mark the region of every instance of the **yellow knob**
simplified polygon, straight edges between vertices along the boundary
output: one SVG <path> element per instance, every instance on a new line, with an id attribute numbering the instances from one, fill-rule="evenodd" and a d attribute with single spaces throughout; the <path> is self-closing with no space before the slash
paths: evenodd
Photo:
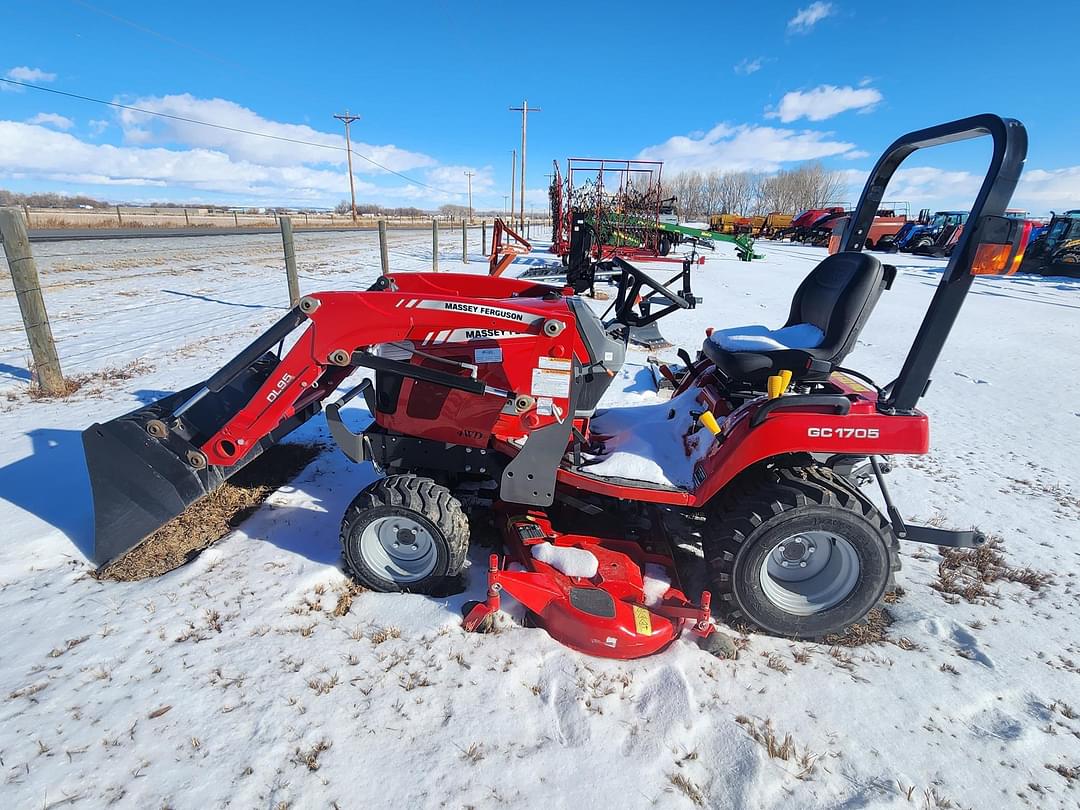
<path id="1" fill-rule="evenodd" d="M 779 397 L 783 392 L 784 388 L 783 383 L 783 379 L 781 375 L 773 375 L 768 377 L 767 386 L 768 397 L 771 399 Z"/>
<path id="2" fill-rule="evenodd" d="M 780 370 L 779 375 L 782 379 L 782 390 L 785 391 L 789 388 L 792 378 L 792 371 L 788 370 Z"/>
<path id="3" fill-rule="evenodd" d="M 719 434 L 722 430 L 722 428 L 712 413 L 708 411 L 706 411 L 700 415 L 700 422 L 715 436 Z"/>

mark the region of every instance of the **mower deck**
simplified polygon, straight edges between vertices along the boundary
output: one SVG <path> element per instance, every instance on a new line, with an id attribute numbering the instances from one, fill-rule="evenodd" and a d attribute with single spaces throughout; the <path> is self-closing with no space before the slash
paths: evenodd
<path id="1" fill-rule="evenodd" d="M 551 637 L 580 652 L 601 657 L 630 659 L 658 653 L 679 636 L 685 622 L 699 638 L 712 634 L 709 592 L 703 592 L 699 605 L 691 603 L 679 587 L 676 566 L 663 541 L 640 542 L 556 531 L 546 513 L 538 510 L 518 511 L 503 503 L 496 512 L 507 555 L 521 570 L 502 566 L 497 555 L 490 555 L 487 599 L 467 612 L 464 623 L 466 630 L 476 630 L 500 608 L 501 591 L 506 591 L 529 610 Z"/>

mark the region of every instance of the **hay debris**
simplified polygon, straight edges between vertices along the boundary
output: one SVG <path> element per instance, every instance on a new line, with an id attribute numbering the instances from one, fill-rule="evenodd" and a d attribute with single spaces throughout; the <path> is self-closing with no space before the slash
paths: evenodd
<path id="1" fill-rule="evenodd" d="M 312 444 L 280 444 L 272 447 L 240 471 L 222 487 L 191 506 L 185 512 L 156 531 L 128 553 L 95 573 L 96 578 L 119 581 L 136 581 L 165 574 L 187 563 L 250 516 L 269 495 L 291 480 L 323 451 L 323 446 Z"/>

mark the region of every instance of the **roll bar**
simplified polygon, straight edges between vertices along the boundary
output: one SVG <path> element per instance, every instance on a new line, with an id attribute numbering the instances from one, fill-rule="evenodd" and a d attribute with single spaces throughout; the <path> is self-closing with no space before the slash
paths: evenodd
<path id="1" fill-rule="evenodd" d="M 1020 177 L 1026 159 L 1028 140 L 1026 130 L 1021 122 L 991 114 L 981 114 L 906 134 L 895 141 L 878 160 L 864 188 L 856 210 L 842 238 L 840 250 L 860 251 L 888 184 L 899 165 L 914 151 L 989 135 L 993 140 L 993 154 L 964 231 L 951 257 L 898 377 L 887 389 L 887 397 L 878 405 L 883 411 L 905 412 L 913 410 L 925 391 L 932 371 L 974 278 L 971 272 L 979 243 L 1014 243 L 1019 229 L 1003 216 Z"/>

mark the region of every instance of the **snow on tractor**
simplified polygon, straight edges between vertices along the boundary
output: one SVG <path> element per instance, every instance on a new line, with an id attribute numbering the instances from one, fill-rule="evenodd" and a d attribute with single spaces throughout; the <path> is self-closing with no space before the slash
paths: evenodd
<path id="1" fill-rule="evenodd" d="M 626 329 L 689 306 L 687 299 L 621 259 L 614 322 L 606 324 L 573 291 L 513 278 L 407 272 L 383 277 L 368 291 L 313 293 L 206 382 L 83 433 L 95 505 L 94 561 L 102 565 L 127 551 L 306 419 L 358 368 L 374 373 L 325 408 L 332 434 L 349 459 L 372 463 L 383 475 L 354 498 L 340 525 L 345 568 L 362 584 L 377 591 L 437 592 L 465 568 L 471 522 L 495 517 L 506 553 L 489 557 L 486 600 L 466 605 L 464 628 L 483 629 L 508 593 L 555 639 L 583 653 L 616 658 L 636 658 L 661 651 L 684 631 L 708 638 L 715 617 L 790 638 L 821 639 L 863 618 L 892 586 L 899 539 L 956 547 L 978 546 L 981 534 L 906 525 L 885 487 L 880 459 L 884 454 L 923 454 L 929 450 L 929 417 L 916 407 L 975 275 L 1001 273 L 1019 235 L 1016 222 L 1003 216 L 1024 164 L 1028 137 L 1020 122 L 982 115 L 903 135 L 877 162 L 837 253 L 824 258 L 796 289 L 787 323 L 780 328 L 746 327 L 714 330 L 682 371 L 668 370 L 677 387 L 668 403 L 604 408 L 601 399 L 624 360 Z M 892 383 L 881 386 L 842 364 L 895 271 L 861 249 L 889 180 L 902 160 L 918 149 L 983 135 L 993 137 L 993 156 L 959 245 L 949 261 L 902 369 Z M 710 585 L 701 595 L 685 593 L 671 544 L 697 543 L 703 552 Z M 359 395 L 373 420 L 358 433 L 346 425 L 341 407 Z M 886 506 L 883 514 L 860 489 L 862 478 L 878 482 Z M 643 294 L 668 303 L 644 317 L 637 306 Z M 281 346 L 293 330 L 303 330 L 288 350 Z"/>

